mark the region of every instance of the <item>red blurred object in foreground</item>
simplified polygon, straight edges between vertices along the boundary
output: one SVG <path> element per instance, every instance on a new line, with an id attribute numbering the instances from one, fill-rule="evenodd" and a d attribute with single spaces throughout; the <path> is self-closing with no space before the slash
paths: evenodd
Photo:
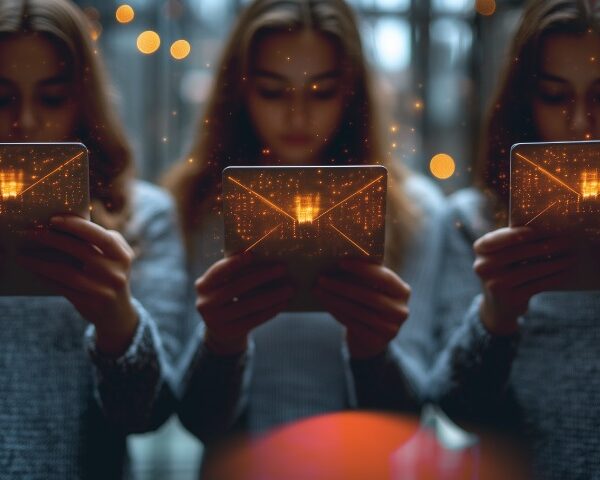
<path id="1" fill-rule="evenodd" d="M 269 480 L 273 479 L 296 480 L 381 480 L 471 480 L 475 479 L 496 480 L 514 480 L 527 478 L 522 468 L 518 468 L 516 459 L 502 444 L 483 436 L 481 446 L 459 451 L 445 449 L 436 439 L 432 430 L 420 428 L 419 418 L 387 414 L 359 412 L 345 412 L 315 417 L 288 425 L 251 440 L 240 440 L 212 457 L 203 477 L 210 480 Z"/>

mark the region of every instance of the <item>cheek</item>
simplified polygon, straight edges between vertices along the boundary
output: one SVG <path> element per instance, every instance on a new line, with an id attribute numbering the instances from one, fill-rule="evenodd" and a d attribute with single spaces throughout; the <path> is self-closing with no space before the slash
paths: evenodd
<path id="1" fill-rule="evenodd" d="M 325 138 L 329 138 L 334 134 L 341 124 L 344 108 L 342 99 L 341 100 L 320 105 L 313 110 L 313 122 L 315 133 L 316 133 Z"/>
<path id="2" fill-rule="evenodd" d="M 539 141 L 550 141 L 565 140 L 569 132 L 563 106 L 553 106 L 534 101 L 532 107 L 533 119 L 537 132 Z"/>
<path id="3" fill-rule="evenodd" d="M 247 101 L 247 107 L 250 120 L 256 131 L 263 141 L 266 141 L 276 134 L 283 123 L 283 108 L 276 102 L 267 102 L 250 95 Z"/>

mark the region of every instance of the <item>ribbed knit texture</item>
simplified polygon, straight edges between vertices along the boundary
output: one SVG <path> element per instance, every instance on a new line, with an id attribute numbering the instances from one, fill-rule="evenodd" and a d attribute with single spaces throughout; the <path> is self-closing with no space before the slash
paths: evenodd
<path id="1" fill-rule="evenodd" d="M 253 433 L 262 432 L 276 426 L 312 415 L 336 411 L 358 406 L 373 407 L 417 408 L 417 393 L 423 373 L 418 368 L 404 367 L 403 362 L 419 349 L 413 349 L 413 337 L 421 341 L 418 324 L 421 315 L 431 315 L 431 294 L 441 237 L 437 231 L 439 224 L 436 217 L 441 209 L 443 198 L 439 190 L 423 177 L 412 175 L 405 184 L 409 197 L 421 212 L 422 218 L 405 254 L 405 262 L 399 276 L 411 285 L 413 293 L 410 300 L 411 318 L 402 328 L 400 333 L 386 352 L 372 361 L 350 361 L 344 338 L 344 329 L 329 313 L 282 313 L 258 328 L 252 333 L 253 348 L 251 353 L 234 361 L 230 358 L 220 361 L 201 347 L 197 347 L 197 357 L 191 374 L 192 380 L 183 401 L 180 416 L 186 426 L 204 440 L 210 441 L 212 436 L 221 435 L 236 422 L 239 429 Z M 210 421 L 199 407 L 208 403 L 207 397 L 212 397 L 211 405 L 222 405 L 226 412 L 212 413 L 222 419 L 221 432 L 217 432 L 213 422 L 211 432 L 204 431 L 203 425 Z M 218 238 L 219 234 L 206 227 L 198 237 L 199 248 L 213 260 L 219 257 L 220 247 L 207 248 L 207 239 Z M 216 386 L 209 383 L 213 377 L 208 373 L 226 363 L 230 366 L 219 373 L 230 372 L 230 377 Z M 201 257 L 196 258 L 195 276 L 199 276 L 211 264 Z M 411 378 L 405 379 L 405 370 L 410 373 Z M 202 336 L 198 335 L 197 342 L 202 343 Z"/>
<path id="2" fill-rule="evenodd" d="M 473 260 L 472 241 L 491 228 L 482 195 L 470 188 L 458 193 L 450 200 L 446 226 L 444 257 L 445 262 L 440 275 L 441 290 L 432 338 L 436 338 L 442 346 L 448 338 L 447 347 L 440 357 L 430 380 L 430 397 L 439 400 L 448 411 L 463 417 L 501 427 L 524 440 L 531 446 L 536 477 L 544 479 L 600 479 L 600 292 L 553 292 L 536 295 L 530 303 L 529 311 L 522 319 L 520 335 L 507 338 L 493 337 L 483 328 L 478 315 L 481 287 L 479 280 L 472 271 Z"/>
<path id="3" fill-rule="evenodd" d="M 95 350 L 94 331 L 67 300 L 61 297 L 2 297 L 0 303 L 0 480 L 20 479 L 61 480 L 82 478 L 117 479 L 122 473 L 125 451 L 125 432 L 149 429 L 162 421 L 173 408 L 172 394 L 164 376 L 170 372 L 169 362 L 179 348 L 179 322 L 186 284 L 182 254 L 174 219 L 173 204 L 166 195 L 150 185 L 137 182 L 133 196 L 133 216 L 127 238 L 139 253 L 132 270 L 132 291 L 141 303 L 134 301 L 141 322 L 133 343 L 123 357 L 116 359 L 107 358 Z M 157 281 L 168 277 L 168 282 Z"/>

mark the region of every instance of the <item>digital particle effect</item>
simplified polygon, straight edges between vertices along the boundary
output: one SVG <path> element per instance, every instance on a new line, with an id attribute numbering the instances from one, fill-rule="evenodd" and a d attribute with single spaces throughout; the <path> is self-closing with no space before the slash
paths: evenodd
<path id="1" fill-rule="evenodd" d="M 531 225 L 552 229 L 558 226 L 580 228 L 600 234 L 600 181 L 599 177 L 600 165 L 600 144 L 592 142 L 567 144 L 545 145 L 526 144 L 516 147 L 512 157 L 513 165 L 511 175 L 511 221 L 513 225 Z"/>
<path id="2" fill-rule="evenodd" d="M 225 224 L 226 231 L 235 232 L 238 243 L 229 249 L 246 251 L 253 250 L 269 255 L 301 254 L 305 256 L 317 256 L 334 251 L 340 256 L 365 256 L 382 259 L 383 253 L 382 249 L 385 221 L 385 201 L 387 177 L 384 170 L 355 167 L 338 169 L 332 168 L 292 168 L 275 170 L 261 169 L 236 170 L 234 174 L 224 174 Z"/>
<path id="3" fill-rule="evenodd" d="M 3 145 L 0 149 L 0 220 L 7 230 L 17 230 L 27 224 L 38 224 L 52 213 L 77 211 L 87 200 L 87 187 L 84 182 L 75 182 L 65 181 L 64 177 L 87 175 L 87 171 L 82 174 L 81 169 L 86 155 L 80 146 L 68 145 L 50 145 L 43 149 L 38 146 L 16 145 Z"/>

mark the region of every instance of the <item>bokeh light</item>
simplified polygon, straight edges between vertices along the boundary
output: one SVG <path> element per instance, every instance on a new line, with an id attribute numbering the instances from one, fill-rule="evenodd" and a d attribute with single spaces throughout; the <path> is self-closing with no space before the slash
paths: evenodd
<path id="1" fill-rule="evenodd" d="M 430 165 L 430 170 L 433 176 L 441 180 L 444 180 L 449 178 L 454 174 L 456 167 L 454 159 L 450 155 L 443 153 L 435 155 L 431 160 Z"/>
<path id="2" fill-rule="evenodd" d="M 494 14 L 496 10 L 496 0 L 476 0 L 476 4 L 475 7 L 477 12 L 482 15 L 486 16 L 490 16 Z"/>
<path id="3" fill-rule="evenodd" d="M 148 30 L 150 31 L 145 31 L 140 34 L 137 39 L 137 47 L 140 52 L 144 54 L 151 54 L 157 51 L 160 46 L 160 36 L 156 32 Z"/>
<path id="4" fill-rule="evenodd" d="M 189 42 L 185 40 L 181 39 L 176 41 L 171 45 L 170 52 L 172 57 L 177 60 L 181 60 L 185 58 L 190 54 L 191 50 L 191 46 Z"/>
<path id="5" fill-rule="evenodd" d="M 120 23 L 129 23 L 134 20 L 135 14 L 134 9 L 130 5 L 124 4 L 118 7 L 115 14 L 116 20 Z"/>

